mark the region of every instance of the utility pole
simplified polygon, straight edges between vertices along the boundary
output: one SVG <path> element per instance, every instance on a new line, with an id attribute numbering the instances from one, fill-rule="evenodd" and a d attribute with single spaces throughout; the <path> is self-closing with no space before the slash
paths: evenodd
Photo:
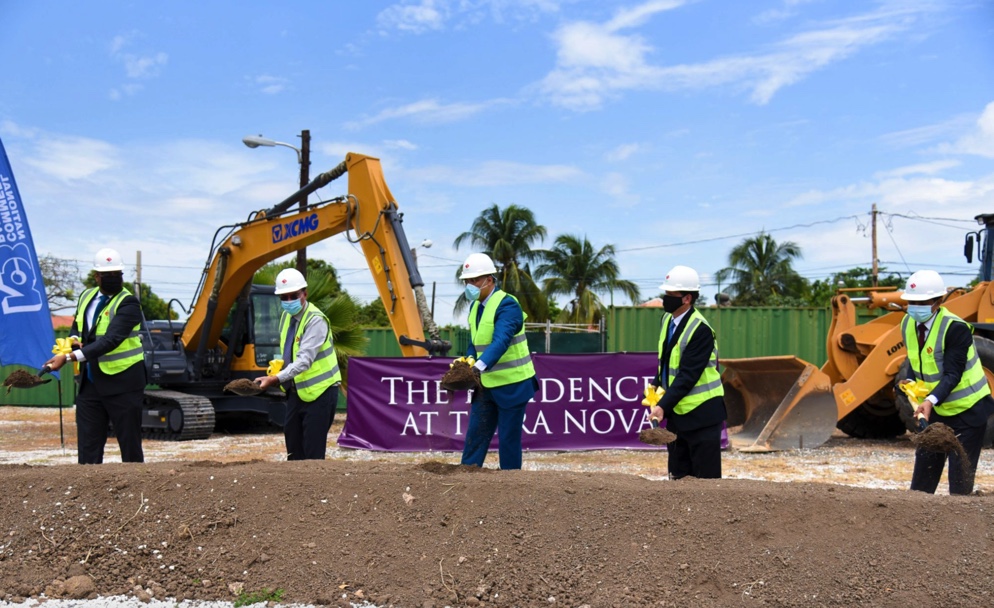
<path id="1" fill-rule="evenodd" d="M 139 249 L 136 254 L 136 265 L 135 296 L 141 301 L 141 279 L 142 265 L 141 252 Z"/>
<path id="2" fill-rule="evenodd" d="M 878 285 L 878 264 L 877 241 L 877 216 L 878 214 L 876 202 L 872 206 L 871 216 L 872 220 L 871 240 L 872 244 L 872 287 L 876 288 Z"/>
<path id="3" fill-rule="evenodd" d="M 310 131 L 305 129 L 301 131 L 300 170 L 300 176 L 299 180 L 300 188 L 303 189 L 309 182 L 310 150 Z M 301 247 L 297 253 L 297 258 L 296 267 L 299 272 L 306 277 L 306 247 Z M 300 200 L 299 207 L 302 214 L 305 211 L 307 206 L 307 196 Z"/>

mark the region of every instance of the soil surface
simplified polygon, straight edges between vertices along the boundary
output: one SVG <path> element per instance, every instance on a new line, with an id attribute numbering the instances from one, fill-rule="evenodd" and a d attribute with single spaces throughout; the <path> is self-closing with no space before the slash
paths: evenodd
<path id="1" fill-rule="evenodd" d="M 474 606 L 982 606 L 994 604 L 994 503 L 989 449 L 982 454 L 977 494 L 965 497 L 843 485 L 840 466 L 858 477 L 905 488 L 910 475 L 913 447 L 907 438 L 892 442 L 833 441 L 825 448 L 772 455 L 725 454 L 725 473 L 738 479 L 668 481 L 663 476 L 665 456 L 659 452 L 555 454 L 526 454 L 526 471 L 464 468 L 452 454 L 384 454 L 332 449 L 326 461 L 288 462 L 279 460 L 280 435 L 248 434 L 236 441 L 257 449 L 239 452 L 226 434 L 182 445 L 146 441 L 146 465 L 0 464 L 0 508 L 4 522 L 0 544 L 0 599 L 19 601 L 27 597 L 84 598 L 120 594 L 159 599 L 234 599 L 281 590 L 283 602 L 411 607 Z M 0 419 L 3 460 L 10 464 L 18 447 L 23 462 L 35 462 L 42 451 L 50 463 L 73 458 L 74 427 L 66 426 L 70 450 L 59 457 L 57 429 L 54 449 L 37 451 L 21 444 L 34 428 L 44 428 L 51 443 L 51 412 L 42 421 L 22 412 Z M 755 480 L 771 473 L 789 479 L 831 479 L 833 483 Z"/>

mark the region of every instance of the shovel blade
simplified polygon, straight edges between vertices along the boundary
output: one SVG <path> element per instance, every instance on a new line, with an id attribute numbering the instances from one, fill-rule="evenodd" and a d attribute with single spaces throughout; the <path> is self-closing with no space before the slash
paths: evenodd
<path id="1" fill-rule="evenodd" d="M 722 361 L 725 370 L 722 377 L 725 390 L 725 398 L 729 411 L 729 425 L 742 424 L 741 429 L 729 438 L 736 449 L 747 452 L 759 452 L 818 447 L 830 438 L 835 429 L 838 418 L 838 408 L 831 390 L 831 381 L 819 368 L 796 357 L 786 356 L 727 360 Z"/>

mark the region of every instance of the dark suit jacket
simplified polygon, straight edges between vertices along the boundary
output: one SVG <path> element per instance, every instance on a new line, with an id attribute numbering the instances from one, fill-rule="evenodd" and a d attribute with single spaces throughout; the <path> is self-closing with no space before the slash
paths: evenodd
<path id="1" fill-rule="evenodd" d="M 86 381 L 87 366 L 91 368 L 94 386 L 101 395 L 114 395 L 130 391 L 143 391 L 147 382 L 145 366 L 143 362 L 138 362 L 118 374 L 109 375 L 100 370 L 98 363 L 100 357 L 117 348 L 130 334 L 135 326 L 140 324 L 143 318 L 139 301 L 135 296 L 126 296 L 121 302 L 104 335 L 97 338 L 94 327 L 88 327 L 84 319 L 84 327 L 79 328 L 74 320 L 70 334 L 80 336 L 83 345 L 81 350 L 86 359 L 81 366 L 81 381 Z"/>
<path id="2" fill-rule="evenodd" d="M 715 343 L 714 333 L 708 327 L 702 327 L 693 336 L 681 354 L 680 366 L 672 385 L 667 388 L 658 405 L 663 408 L 667 423 L 667 427 L 676 432 L 680 430 L 689 431 L 720 423 L 727 418 L 723 397 L 715 397 L 705 402 L 687 414 L 677 415 L 673 409 L 693 388 L 700 378 L 710 359 Z M 677 344 L 689 321 L 693 308 L 691 308 L 676 327 L 672 339 L 665 345 L 660 361 L 660 368 L 665 369 L 668 364 L 673 347 Z M 656 386 L 665 386 L 658 372 L 652 383 Z"/>

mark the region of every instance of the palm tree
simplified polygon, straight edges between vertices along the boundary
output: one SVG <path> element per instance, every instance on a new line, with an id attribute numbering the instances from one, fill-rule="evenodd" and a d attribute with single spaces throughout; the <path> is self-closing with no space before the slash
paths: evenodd
<path id="1" fill-rule="evenodd" d="M 512 204 L 502 210 L 495 204 L 483 210 L 473 222 L 470 230 L 458 235 L 454 242 L 456 249 L 465 242 L 492 258 L 498 271 L 497 277 L 501 289 L 516 297 L 530 321 L 540 322 L 548 319 L 548 301 L 531 276 L 530 263 L 536 260 L 540 250 L 533 250 L 532 246 L 543 241 L 546 236 L 546 228 L 536 223 L 533 212 L 529 209 Z M 456 302 L 455 313 L 462 311 L 469 303 L 463 295 Z"/>
<path id="2" fill-rule="evenodd" d="M 553 249 L 539 253 L 543 261 L 535 270 L 536 276 L 544 277 L 543 288 L 549 298 L 559 295 L 572 295 L 573 299 L 560 314 L 559 321 L 564 322 L 589 325 L 597 323 L 602 317 L 604 306 L 598 296 L 599 293 L 610 293 L 618 289 L 628 296 L 634 304 L 640 299 L 639 288 L 631 281 L 619 279 L 620 271 L 615 258 L 615 247 L 609 244 L 596 251 L 587 238 L 567 234 L 557 237 Z"/>
<path id="3" fill-rule="evenodd" d="M 714 277 L 720 282 L 731 280 L 729 289 L 736 304 L 743 305 L 766 305 L 788 298 L 801 296 L 804 288 L 804 280 L 792 267 L 793 260 L 800 259 L 802 255 L 800 247 L 792 241 L 778 243 L 768 234 L 762 232 L 757 236 L 748 238 L 732 249 L 729 255 L 729 266 L 718 271 Z"/>
<path id="4" fill-rule="evenodd" d="M 368 339 L 358 321 L 358 315 L 361 304 L 340 286 L 335 268 L 323 261 L 309 258 L 307 262 L 307 300 L 324 313 L 328 319 L 343 378 L 346 378 L 348 357 L 365 355 Z M 257 284 L 273 285 L 277 274 L 283 269 L 295 267 L 295 259 L 285 262 L 268 264 L 254 274 L 253 282 Z"/>

